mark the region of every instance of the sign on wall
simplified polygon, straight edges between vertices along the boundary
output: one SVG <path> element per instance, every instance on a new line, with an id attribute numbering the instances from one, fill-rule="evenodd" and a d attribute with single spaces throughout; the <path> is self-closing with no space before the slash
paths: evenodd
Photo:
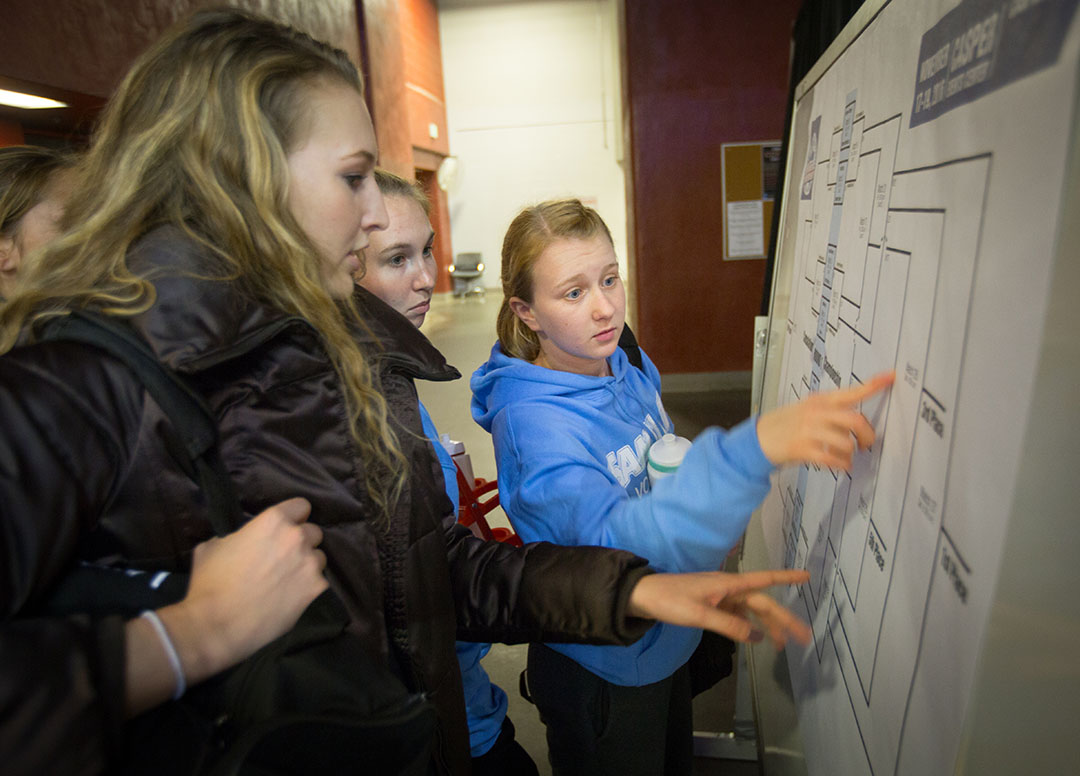
<path id="1" fill-rule="evenodd" d="M 722 161 L 724 236 L 724 259 L 765 259 L 771 233 L 772 216 L 779 174 L 781 145 L 778 140 L 748 143 L 726 143 L 721 146 Z"/>

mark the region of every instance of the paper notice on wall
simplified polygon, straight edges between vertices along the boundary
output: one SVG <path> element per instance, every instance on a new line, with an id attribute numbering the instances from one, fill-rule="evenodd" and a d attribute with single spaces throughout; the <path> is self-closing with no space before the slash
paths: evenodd
<path id="1" fill-rule="evenodd" d="M 727 258 L 759 258 L 764 256 L 764 229 L 763 204 L 761 200 L 727 202 Z"/>

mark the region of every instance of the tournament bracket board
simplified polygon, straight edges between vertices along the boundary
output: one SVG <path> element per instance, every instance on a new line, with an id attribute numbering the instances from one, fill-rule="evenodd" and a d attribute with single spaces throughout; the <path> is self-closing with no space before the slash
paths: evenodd
<path id="1" fill-rule="evenodd" d="M 788 591 L 785 601 L 812 623 L 813 641 L 806 650 L 789 644 L 787 656 L 807 770 L 812 774 L 934 774 L 954 772 L 999 567 L 1018 468 L 1060 219 L 1066 157 L 1077 133 L 1075 104 L 1080 36 L 1076 0 L 894 0 L 867 3 L 796 91 L 773 291 L 761 410 L 799 400 L 811 391 L 853 386 L 886 369 L 896 370 L 896 384 L 888 394 L 861 407 L 878 432 L 873 449 L 857 455 L 851 473 L 802 466 L 778 474 L 758 516 L 770 565 L 809 569 L 810 583 Z"/>

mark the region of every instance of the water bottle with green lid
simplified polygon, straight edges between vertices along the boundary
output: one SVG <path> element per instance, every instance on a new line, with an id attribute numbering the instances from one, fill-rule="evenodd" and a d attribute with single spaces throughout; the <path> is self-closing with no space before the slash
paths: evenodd
<path id="1" fill-rule="evenodd" d="M 651 483 L 674 473 L 682 461 L 691 444 L 690 440 L 672 433 L 666 433 L 650 447 L 647 456 L 647 470 Z"/>

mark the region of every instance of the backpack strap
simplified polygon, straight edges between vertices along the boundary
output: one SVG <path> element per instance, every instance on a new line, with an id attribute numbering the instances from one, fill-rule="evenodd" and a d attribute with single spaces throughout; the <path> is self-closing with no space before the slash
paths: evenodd
<path id="1" fill-rule="evenodd" d="M 629 326 L 624 324 L 622 332 L 619 339 L 618 346 L 624 350 L 630 363 L 639 370 L 643 370 L 642 353 L 634 335 Z"/>
<path id="2" fill-rule="evenodd" d="M 74 341 L 102 349 L 125 364 L 141 382 L 145 389 L 169 419 L 188 457 L 186 463 L 207 500 L 211 526 L 219 537 L 237 529 L 241 523 L 241 509 L 231 480 L 218 454 L 218 435 L 216 419 L 200 396 L 171 369 L 162 364 L 146 342 L 130 327 L 113 318 L 86 311 L 74 311 L 66 316 L 52 319 L 39 330 L 38 339 L 44 341 Z"/>

